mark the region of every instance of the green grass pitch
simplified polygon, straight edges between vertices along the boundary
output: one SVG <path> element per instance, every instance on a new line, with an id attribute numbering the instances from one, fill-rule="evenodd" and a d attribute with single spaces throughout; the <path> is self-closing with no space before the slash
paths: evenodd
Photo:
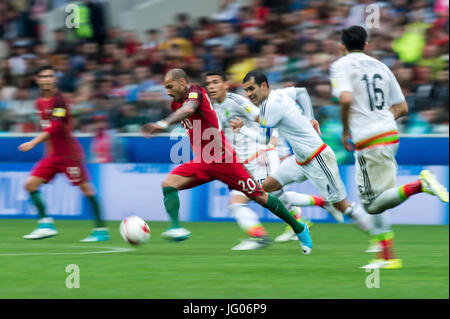
<path id="1" fill-rule="evenodd" d="M 160 238 L 160 233 L 167 228 L 168 222 L 149 222 L 153 237 L 144 246 L 134 247 L 124 242 L 118 231 L 119 222 L 109 222 L 113 238 L 107 243 L 79 243 L 90 232 L 91 221 L 55 221 L 60 235 L 53 238 L 36 241 L 22 240 L 22 235 L 29 233 L 36 225 L 34 220 L 1 220 L 0 227 L 0 298 L 166 298 L 170 299 L 187 298 L 277 298 L 295 299 L 314 298 L 449 298 L 449 239 L 448 226 L 414 226 L 398 225 L 394 226 L 397 253 L 404 263 L 403 270 L 380 270 L 379 288 L 366 288 L 366 277 L 372 274 L 359 267 L 368 262 L 372 254 L 363 253 L 368 244 L 367 237 L 351 225 L 317 224 L 310 230 L 315 246 L 310 255 L 302 255 L 298 241 L 274 245 L 264 249 L 253 251 L 230 251 L 231 247 L 244 237 L 235 223 L 221 223 L 191 222 L 182 224 L 194 234 L 186 242 L 168 242 Z M 77 264 L 80 270 L 80 288 L 66 288 L 66 279 L 71 273 L 65 271 L 68 264 Z M 265 225 L 273 239 L 285 228 L 282 223 L 271 223 Z"/>

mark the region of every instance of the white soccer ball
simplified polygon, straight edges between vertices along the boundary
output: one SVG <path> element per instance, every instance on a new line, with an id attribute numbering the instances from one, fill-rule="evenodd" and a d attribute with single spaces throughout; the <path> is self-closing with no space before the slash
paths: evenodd
<path id="1" fill-rule="evenodd" d="M 150 237 L 151 233 L 150 229 L 147 223 L 141 218 L 137 216 L 133 215 L 127 217 L 123 219 L 120 225 L 120 233 L 124 240 L 133 245 L 140 245 L 148 241 Z"/>

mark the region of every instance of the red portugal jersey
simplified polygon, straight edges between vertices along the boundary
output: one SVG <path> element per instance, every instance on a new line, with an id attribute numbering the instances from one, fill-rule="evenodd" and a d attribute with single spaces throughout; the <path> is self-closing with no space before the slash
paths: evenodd
<path id="1" fill-rule="evenodd" d="M 218 118 L 205 89 L 197 85 L 191 85 L 190 89 L 186 92 L 182 102 L 173 101 L 171 105 L 172 110 L 175 111 L 183 105 L 186 101 L 193 100 L 197 102 L 199 106 L 194 114 L 181 121 L 181 123 L 189 137 L 192 148 L 197 160 L 208 163 L 214 162 L 216 163 L 230 160 L 234 160 L 237 156 L 231 144 L 226 138 L 220 126 Z"/>
<path id="2" fill-rule="evenodd" d="M 47 149 L 47 156 L 77 159 L 84 159 L 82 148 L 78 140 L 71 135 L 72 127 L 72 119 L 69 106 L 65 102 L 61 93 L 58 92 L 53 96 L 49 98 L 38 98 L 36 101 L 36 107 L 40 114 L 41 120 L 41 126 L 42 130 L 47 132 L 51 135 Z"/>

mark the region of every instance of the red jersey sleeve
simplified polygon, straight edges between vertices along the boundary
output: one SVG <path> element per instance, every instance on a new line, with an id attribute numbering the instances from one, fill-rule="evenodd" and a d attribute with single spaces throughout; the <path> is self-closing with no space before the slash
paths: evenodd
<path id="1" fill-rule="evenodd" d="M 197 102 L 198 105 L 202 105 L 201 104 L 204 98 L 203 93 L 200 87 L 195 85 L 194 85 L 188 90 L 187 95 L 187 97 L 184 103 L 188 101 L 193 101 Z"/>

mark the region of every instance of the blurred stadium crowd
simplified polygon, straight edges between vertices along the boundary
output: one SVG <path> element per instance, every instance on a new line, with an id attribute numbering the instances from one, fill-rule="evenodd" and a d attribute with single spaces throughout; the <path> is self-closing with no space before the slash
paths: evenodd
<path id="1" fill-rule="evenodd" d="M 240 4 L 232 0 L 221 0 L 221 10 L 212 16 L 193 19 L 182 11 L 164 28 L 147 30 L 145 41 L 140 41 L 134 31 L 121 29 L 109 22 L 107 1 L 79 1 L 85 13 L 82 27 L 75 29 L 58 29 L 53 32 L 54 46 L 43 41 L 40 17 L 53 8 L 69 4 L 64 0 L 0 0 L 0 132 L 34 132 L 39 130 L 37 115 L 34 108 L 34 100 L 39 93 L 33 79 L 33 72 L 38 66 L 50 63 L 57 69 L 58 85 L 72 104 L 76 132 L 87 133 L 95 131 L 100 123 L 119 132 L 138 133 L 141 125 L 149 121 L 156 121 L 168 114 L 170 101 L 162 85 L 162 76 L 169 68 L 178 67 L 187 70 L 192 82 L 202 83 L 202 72 L 212 69 L 226 70 L 229 74 L 233 89 L 237 89 L 244 75 L 257 67 L 265 71 L 273 87 L 280 87 L 293 85 L 306 87 L 312 98 L 316 116 L 320 121 L 324 138 L 330 144 L 339 144 L 340 132 L 339 108 L 332 98 L 328 75 L 329 65 L 340 56 L 339 43 L 341 29 L 354 24 L 364 25 L 370 13 L 365 10 L 368 5 L 375 4 L 380 8 L 380 25 L 370 29 L 369 53 L 388 65 L 398 78 L 410 106 L 410 114 L 400 122 L 402 133 L 448 133 L 448 68 L 449 46 L 448 1 L 432 0 L 394 0 L 387 2 L 341 0 L 248 0 L 246 4 Z M 181 130 L 180 126 L 171 129 Z"/>

